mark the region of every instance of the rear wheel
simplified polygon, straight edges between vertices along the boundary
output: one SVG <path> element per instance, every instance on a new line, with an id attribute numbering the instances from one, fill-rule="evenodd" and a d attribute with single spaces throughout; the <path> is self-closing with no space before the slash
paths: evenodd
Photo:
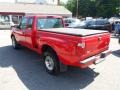
<path id="1" fill-rule="evenodd" d="M 11 40 L 12 38 L 12 45 L 14 49 L 18 49 L 19 47 L 19 45 L 16 40 L 14 36 L 12 36 Z"/>
<path id="2" fill-rule="evenodd" d="M 45 51 L 43 57 L 46 69 L 47 72 L 53 75 L 55 75 L 59 74 L 60 70 L 60 66 L 58 58 L 54 52 L 52 51 Z"/>

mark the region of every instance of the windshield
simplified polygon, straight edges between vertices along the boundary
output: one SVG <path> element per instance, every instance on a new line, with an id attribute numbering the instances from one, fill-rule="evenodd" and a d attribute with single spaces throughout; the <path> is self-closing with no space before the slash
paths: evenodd
<path id="1" fill-rule="evenodd" d="M 37 28 L 39 29 L 43 29 L 56 28 L 60 28 L 64 27 L 63 22 L 62 24 L 62 19 L 58 18 L 39 18 L 37 22 Z"/>

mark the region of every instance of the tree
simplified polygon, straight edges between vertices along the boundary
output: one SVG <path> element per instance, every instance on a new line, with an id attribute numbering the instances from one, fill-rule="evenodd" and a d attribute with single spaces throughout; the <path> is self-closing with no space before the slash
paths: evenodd
<path id="1" fill-rule="evenodd" d="M 116 8 L 120 6 L 119 0 L 96 0 L 96 6 L 97 12 L 97 16 L 108 17 L 110 17 L 116 15 L 118 12 Z"/>
<path id="2" fill-rule="evenodd" d="M 84 17 L 89 16 L 91 16 L 95 17 L 93 16 L 102 17 L 110 17 L 118 14 L 119 12 L 120 14 L 120 0 L 79 0 L 78 5 L 79 5 L 78 8 L 78 13 L 79 15 Z M 67 5 L 66 3 L 66 8 L 68 8 L 73 14 L 73 16 L 76 16 L 76 12 L 77 6 L 76 8 L 77 4 L 77 0 L 68 0 Z"/>
<path id="3" fill-rule="evenodd" d="M 76 15 L 76 7 L 77 3 L 76 0 L 68 0 L 67 4 L 64 6 L 73 13 L 73 17 L 74 16 Z"/>
<path id="4" fill-rule="evenodd" d="M 65 6 L 65 3 L 61 1 L 60 0 L 60 5 L 63 6 Z"/>
<path id="5" fill-rule="evenodd" d="M 81 15 L 85 17 L 88 16 L 95 16 L 96 14 L 95 2 L 90 0 L 79 0 L 79 15 Z"/>
<path id="6" fill-rule="evenodd" d="M 96 11 L 95 4 L 94 0 L 90 1 L 92 0 L 79 0 L 78 3 L 78 14 L 81 16 L 85 16 L 83 17 L 90 16 L 95 16 L 96 15 Z M 68 0 L 67 5 L 66 3 L 66 8 L 72 12 L 74 17 L 75 15 L 76 17 L 77 5 L 77 0 Z"/>

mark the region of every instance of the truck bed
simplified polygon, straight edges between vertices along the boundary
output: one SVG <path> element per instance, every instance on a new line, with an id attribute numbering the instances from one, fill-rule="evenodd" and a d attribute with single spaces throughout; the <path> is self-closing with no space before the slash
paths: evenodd
<path id="1" fill-rule="evenodd" d="M 39 30 L 50 32 L 56 33 L 67 34 L 78 36 L 87 36 L 96 34 L 105 33 L 106 32 L 107 34 L 107 31 L 94 30 L 86 29 L 80 29 L 66 28 L 54 28 L 52 29 L 41 29 Z"/>
<path id="2" fill-rule="evenodd" d="M 54 37 L 57 40 L 63 41 L 68 43 L 66 43 L 62 44 L 67 46 L 65 48 L 69 47 L 68 48 L 68 49 L 72 51 L 69 52 L 73 52 L 74 51 L 73 46 L 77 45 L 79 43 L 83 43 L 81 42 L 85 43 L 85 47 L 84 48 L 78 47 L 76 49 L 77 55 L 80 59 L 81 57 L 83 58 L 79 60 L 83 60 L 90 57 L 98 54 L 108 49 L 109 45 L 110 37 L 109 33 L 107 31 L 93 30 L 85 29 L 81 29 L 65 28 L 56 28 L 52 29 L 45 29 L 40 30 L 38 31 L 42 31 L 37 33 L 38 37 L 41 33 L 42 36 L 39 37 L 48 37 L 50 39 L 51 36 L 53 40 Z M 72 45 L 71 48 L 71 50 L 69 46 L 70 45 Z M 70 54 L 72 53 L 67 53 Z M 52 33 L 49 33 L 50 32 Z M 68 44 L 69 42 L 69 45 Z"/>

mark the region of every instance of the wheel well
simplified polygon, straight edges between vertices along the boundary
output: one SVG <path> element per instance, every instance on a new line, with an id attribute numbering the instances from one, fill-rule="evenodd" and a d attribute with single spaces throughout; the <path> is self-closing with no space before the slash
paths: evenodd
<path id="1" fill-rule="evenodd" d="M 52 47 L 48 45 L 44 45 L 42 48 L 42 53 L 46 52 L 44 51 L 49 51 L 53 53 L 54 53 L 55 57 L 56 55 L 57 60 L 59 60 L 60 67 L 60 71 L 63 72 L 67 71 L 67 66 L 62 63 L 59 58 L 56 52 Z"/>
<path id="2" fill-rule="evenodd" d="M 53 54 L 57 55 L 56 51 L 50 46 L 48 45 L 43 45 L 42 49 L 42 53 L 46 52 L 44 51 L 49 51 L 55 53 Z"/>

